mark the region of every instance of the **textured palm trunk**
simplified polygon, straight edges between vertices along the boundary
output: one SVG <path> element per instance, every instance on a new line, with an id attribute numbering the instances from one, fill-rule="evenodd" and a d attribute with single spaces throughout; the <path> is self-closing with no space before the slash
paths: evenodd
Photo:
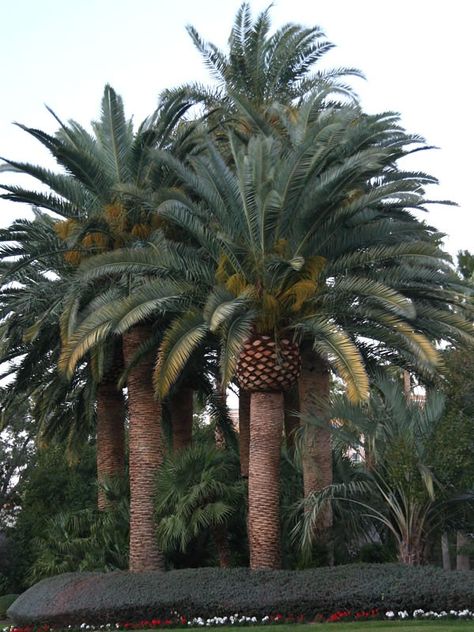
<path id="1" fill-rule="evenodd" d="M 249 474 L 249 459 L 250 437 L 250 401 L 251 397 L 250 393 L 241 388 L 239 390 L 239 442 L 240 462 L 241 476 L 244 478 L 248 478 Z"/>
<path id="2" fill-rule="evenodd" d="M 125 399 L 121 389 L 117 389 L 115 380 L 104 379 L 98 387 L 97 394 L 97 468 L 98 490 L 98 510 L 108 509 L 112 504 L 107 498 L 103 486 L 107 481 L 117 477 L 123 476 L 125 463 Z"/>
<path id="3" fill-rule="evenodd" d="M 441 539 L 441 548 L 442 554 L 443 570 L 452 570 L 451 564 L 451 560 L 449 548 L 449 538 L 447 532 L 443 532 Z"/>
<path id="4" fill-rule="evenodd" d="M 332 484 L 332 461 L 331 434 L 329 429 L 306 425 L 304 430 L 303 449 L 302 455 L 303 463 L 304 493 L 307 498 L 311 493 L 319 491 Z M 302 354 L 302 368 L 299 383 L 300 409 L 302 417 L 321 412 L 315 397 L 325 400 L 329 397 L 330 382 L 328 368 L 323 359 L 311 350 L 305 350 Z M 332 508 L 327 504 L 315 529 L 322 534 L 332 526 Z"/>
<path id="5" fill-rule="evenodd" d="M 164 442 L 161 424 L 161 404 L 155 400 L 152 383 L 153 358 L 149 356 L 131 369 L 127 378 L 129 417 L 130 520 L 130 552 L 129 567 L 131 571 L 156 570 L 164 570 L 164 557 L 158 548 L 155 535 L 154 508 L 153 499 L 156 475 L 163 461 Z M 140 345 L 148 339 L 150 331 L 148 326 L 138 326 L 133 328 L 123 336 L 124 361 L 128 365 Z"/>
<path id="6" fill-rule="evenodd" d="M 419 565 L 423 562 L 423 549 L 420 538 L 417 534 L 413 534 L 404 537 L 399 544 L 398 549 L 398 558 L 401 563 L 412 566 Z"/>
<path id="7" fill-rule="evenodd" d="M 295 384 L 290 390 L 284 393 L 284 423 L 286 443 L 288 453 L 293 456 L 295 448 L 295 434 L 300 425 L 300 419 L 299 414 L 300 406 L 298 384 Z"/>
<path id="8" fill-rule="evenodd" d="M 252 392 L 251 397 L 250 431 L 249 488 L 249 531 L 250 565 L 251 569 L 278 569 L 281 564 L 279 508 L 280 496 L 280 452 L 283 424 L 283 394 L 278 392 Z"/>
<path id="9" fill-rule="evenodd" d="M 231 554 L 227 530 L 224 526 L 220 526 L 214 528 L 212 532 L 218 556 L 220 568 L 229 568 L 231 564 Z"/>
<path id="10" fill-rule="evenodd" d="M 456 570 L 470 570 L 470 558 L 468 554 L 462 552 L 463 547 L 469 544 L 470 540 L 463 532 L 457 530 L 456 537 L 456 549 L 457 553 L 456 558 Z"/>
<path id="11" fill-rule="evenodd" d="M 173 451 L 179 451 L 191 445 L 192 441 L 193 411 L 193 389 L 186 387 L 181 387 L 170 400 L 170 405 L 172 428 L 172 435 Z"/>

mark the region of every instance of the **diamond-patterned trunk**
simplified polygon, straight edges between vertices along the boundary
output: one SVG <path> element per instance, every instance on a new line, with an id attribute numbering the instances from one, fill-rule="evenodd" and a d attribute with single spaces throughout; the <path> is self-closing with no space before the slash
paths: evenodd
<path id="1" fill-rule="evenodd" d="M 298 346 L 289 340 L 284 338 L 277 341 L 266 335 L 255 335 L 245 344 L 241 352 L 237 366 L 236 373 L 239 384 L 242 388 L 252 392 L 280 392 L 288 390 L 296 380 L 300 371 L 300 358 Z"/>
<path id="2" fill-rule="evenodd" d="M 155 478 L 163 460 L 164 444 L 161 423 L 161 404 L 155 400 L 152 383 L 153 357 L 150 355 L 130 370 L 127 381 L 130 428 L 129 433 L 130 507 L 130 554 L 129 567 L 131 571 L 156 570 L 164 570 L 164 558 L 157 545 L 155 534 L 153 494 L 154 496 Z M 123 336 L 124 361 L 129 364 L 140 345 L 148 339 L 151 332 L 148 326 L 135 326 Z"/>
<path id="3" fill-rule="evenodd" d="M 298 376 L 300 368 L 299 348 L 292 342 L 285 338 L 275 341 L 271 336 L 254 334 L 244 346 L 239 357 L 236 372 L 240 388 L 251 392 L 250 415 L 249 483 L 249 507 L 248 520 L 250 559 L 251 569 L 272 569 L 279 568 L 281 563 L 279 494 L 280 451 L 284 417 L 283 392 L 291 388 Z"/>

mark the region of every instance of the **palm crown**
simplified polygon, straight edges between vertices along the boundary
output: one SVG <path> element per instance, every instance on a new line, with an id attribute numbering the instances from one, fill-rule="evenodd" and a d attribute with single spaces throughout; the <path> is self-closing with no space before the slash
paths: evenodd
<path id="1" fill-rule="evenodd" d="M 437 355 L 428 338 L 470 336 L 469 324 L 450 307 L 457 303 L 458 278 L 450 271 L 448 258 L 440 251 L 435 231 L 416 219 L 409 209 L 423 208 L 425 201 L 423 186 L 436 181 L 426 174 L 403 171 L 395 163 L 417 145 L 423 146 L 422 139 L 405 134 L 394 115 L 364 116 L 357 107 L 320 111 L 317 94 L 302 107 L 296 122 L 276 107 L 286 134 L 258 135 L 243 145 L 229 132 L 233 165 L 228 165 L 212 141 L 185 164 L 163 153 L 160 158 L 173 170 L 191 195 L 178 191 L 159 207 L 161 215 L 187 232 L 198 249 L 182 246 L 172 255 L 173 248 L 100 259 L 83 268 L 84 279 L 92 279 L 104 272 L 155 268 L 155 278 L 126 303 L 116 304 L 115 322 L 133 322 L 133 314 L 142 319 L 146 305 L 148 315 L 179 303 L 179 314 L 165 335 L 155 378 L 161 394 L 165 394 L 195 349 L 211 333 L 220 337 L 222 374 L 225 382 L 232 378 L 240 351 L 253 330 L 278 337 L 290 331 L 309 342 L 317 352 L 327 358 L 346 381 L 353 399 L 366 397 L 368 381 L 363 362 L 378 352 L 429 371 L 436 365 Z M 111 322 L 109 309 L 93 316 L 73 343 L 83 342 L 87 334 L 94 341 L 102 323 Z M 165 267 L 173 283 L 157 277 Z"/>

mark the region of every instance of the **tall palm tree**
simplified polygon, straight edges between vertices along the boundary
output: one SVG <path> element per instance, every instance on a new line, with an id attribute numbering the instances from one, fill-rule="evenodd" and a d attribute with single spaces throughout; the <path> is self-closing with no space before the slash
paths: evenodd
<path id="1" fill-rule="evenodd" d="M 51 211 L 64 219 L 54 226 L 66 249 L 65 260 L 74 267 L 91 256 L 127 245 L 140 247 L 161 223 L 155 211 L 163 188 L 173 183 L 167 177 L 169 170 L 157 168 L 153 153 L 174 143 L 176 153 L 189 151 L 191 126 L 184 126 L 174 133 L 189 104 L 177 98 L 165 108 L 161 107 L 134 132 L 131 121 L 125 118 L 122 101 L 109 85 L 105 87 L 100 120 L 93 124 L 93 135 L 73 120 L 65 124 L 55 116 L 61 127 L 55 137 L 31 128 L 23 128 L 46 147 L 64 169 L 66 174 L 57 174 L 31 164 L 6 161 L 9 167 L 32 176 L 50 189 L 47 194 L 13 186 L 2 186 L 7 192 L 4 197 L 13 201 L 26 202 Z M 134 331 L 123 331 L 123 351 L 125 362 L 129 364 L 127 385 L 131 428 L 130 439 L 130 473 L 133 484 L 131 496 L 131 537 L 133 542 L 130 548 L 131 567 L 135 570 L 163 566 L 154 538 L 151 498 L 153 473 L 146 472 L 145 464 L 152 472 L 160 466 L 163 450 L 150 443 L 150 434 L 156 442 L 160 439 L 161 408 L 154 399 L 150 372 L 146 363 L 138 364 L 136 353 L 150 337 L 150 326 L 142 325 Z M 121 396 L 121 389 L 117 388 L 117 377 L 121 370 L 122 358 L 113 350 L 110 358 L 118 360 L 98 388 L 98 395 L 105 400 L 98 405 L 99 414 L 110 409 L 111 398 Z M 64 322 L 69 323 L 84 310 L 97 308 L 97 303 L 90 299 L 94 293 L 90 288 L 88 296 L 69 302 Z M 99 436 L 111 443 L 110 431 L 121 434 L 116 428 L 120 414 L 108 420 L 99 415 Z M 130 279 L 103 279 L 100 290 L 106 293 L 126 292 Z M 155 428 L 144 429 L 144 419 Z M 110 339 L 105 348 L 115 348 Z M 150 550 L 141 545 L 143 540 L 149 544 Z M 62 331 L 67 338 L 67 324 Z"/>
<path id="2" fill-rule="evenodd" d="M 284 393 L 296 381 L 300 366 L 300 346 L 311 349 L 321 366 L 329 366 L 344 379 L 350 398 L 356 401 L 368 396 L 368 379 L 365 366 L 376 358 L 403 362 L 429 374 L 437 365 L 437 354 L 429 340 L 438 337 L 471 339 L 470 324 L 450 308 L 460 302 L 460 285 L 439 245 L 436 231 L 415 218 L 410 210 L 425 205 L 423 186 L 435 180 L 428 175 L 400 170 L 395 162 L 423 141 L 405 133 L 394 114 L 364 116 L 356 106 L 321 110 L 319 93 L 302 105 L 297 118 L 275 107 L 286 137 L 256 135 L 243 144 L 231 132 L 227 138 L 233 154 L 230 167 L 215 144 L 208 141 L 205 152 L 191 158 L 184 164 L 163 153 L 160 159 L 176 173 L 192 195 L 174 194 L 160 206 L 160 215 L 190 234 L 192 246 L 177 249 L 163 243 L 152 251 L 103 257 L 82 268 L 83 279 L 94 280 L 112 269 L 132 272 L 154 267 L 154 280 L 140 288 L 129 301 L 107 305 L 78 332 L 68 354 L 73 360 L 86 350 L 83 342 L 98 336 L 104 325 L 119 333 L 121 319 L 131 323 L 139 310 L 158 314 L 164 305 L 182 309 L 164 335 L 155 372 L 157 392 L 164 397 L 198 346 L 211 336 L 219 340 L 222 383 L 236 375 L 241 386 L 251 392 L 249 491 L 249 516 L 251 568 L 271 568 L 279 565 L 278 477 Z M 159 278 L 163 268 L 175 281 Z"/>
<path id="3" fill-rule="evenodd" d="M 291 116 L 295 116 L 297 109 L 308 96 L 316 91 L 320 94 L 319 107 L 323 110 L 327 107 L 341 107 L 339 100 L 355 100 L 355 92 L 346 79 L 363 76 L 355 68 L 334 68 L 320 71 L 317 66 L 334 45 L 326 39 L 321 27 L 305 27 L 295 24 L 285 24 L 271 35 L 270 6 L 253 20 L 249 3 L 243 3 L 238 10 L 228 40 L 228 52 L 221 51 L 214 44 L 204 41 L 193 27 L 188 27 L 189 34 L 218 85 L 217 94 L 195 87 L 188 87 L 189 95 L 205 102 L 211 110 L 210 120 L 216 123 L 215 135 L 222 142 L 226 137 L 220 133 L 222 121 L 231 126 L 238 137 L 246 143 L 256 130 L 268 134 L 285 132 L 273 107 L 277 104 Z M 297 419 L 290 411 L 296 403 L 304 415 L 312 409 L 314 403 L 308 396 L 316 387 L 323 397 L 328 394 L 328 369 L 308 350 L 303 358 L 300 392 L 297 398 L 295 386 L 286 396 L 285 428 L 288 432 L 287 442 L 291 450 L 294 427 Z M 306 494 L 317 489 L 321 478 L 327 483 L 331 476 L 329 436 L 322 429 L 313 429 L 312 438 L 306 433 L 307 441 L 302 456 Z M 249 407 L 244 395 L 242 404 L 241 461 L 245 464 L 249 448 L 247 441 L 246 423 Z"/>

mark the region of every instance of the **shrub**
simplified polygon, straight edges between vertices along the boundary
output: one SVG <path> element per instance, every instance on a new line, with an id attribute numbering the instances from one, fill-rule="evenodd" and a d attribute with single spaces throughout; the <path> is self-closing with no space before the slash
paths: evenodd
<path id="1" fill-rule="evenodd" d="M 10 607 L 13 602 L 17 599 L 18 595 L 16 594 L 8 594 L 4 595 L 0 595 L 0 619 L 4 619 L 6 616 L 7 609 Z"/>
<path id="2" fill-rule="evenodd" d="M 99 624 L 109 622 L 137 621 L 152 617 L 167 618 L 175 611 L 189 619 L 195 616 L 210 617 L 238 613 L 262 617 L 268 614 L 304 615 L 307 620 L 341 610 L 362 610 L 372 608 L 398 611 L 404 609 L 446 610 L 474 607 L 474 588 L 471 572 L 447 572 L 435 567 L 408 567 L 396 564 L 376 565 L 361 564 L 299 571 L 251 571 L 247 569 L 225 569 L 208 568 L 177 570 L 165 573 L 153 572 L 70 573 L 43 580 L 22 594 L 7 613 L 19 625 L 45 623 L 63 625 L 83 623 Z"/>

